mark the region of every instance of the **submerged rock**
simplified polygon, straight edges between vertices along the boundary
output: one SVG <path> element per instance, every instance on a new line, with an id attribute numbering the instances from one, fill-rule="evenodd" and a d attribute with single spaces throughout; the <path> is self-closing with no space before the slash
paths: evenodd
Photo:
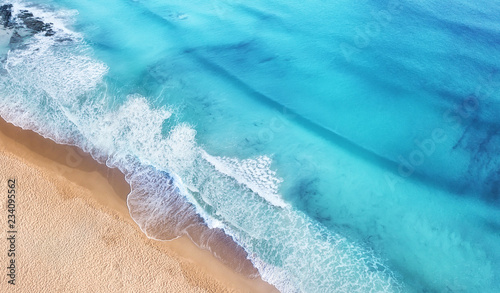
<path id="1" fill-rule="evenodd" d="M 16 29 L 12 34 L 10 38 L 9 45 L 10 50 L 14 50 L 23 48 L 24 46 L 24 38 Z"/>
<path id="2" fill-rule="evenodd" d="M 21 35 L 16 31 L 15 30 L 11 37 L 9 42 L 11 45 L 14 44 L 22 43 L 23 39 Z"/>
<path id="3" fill-rule="evenodd" d="M 55 31 L 54 31 L 50 28 L 48 29 L 47 30 L 45 34 L 45 36 L 51 36 L 55 35 Z"/>

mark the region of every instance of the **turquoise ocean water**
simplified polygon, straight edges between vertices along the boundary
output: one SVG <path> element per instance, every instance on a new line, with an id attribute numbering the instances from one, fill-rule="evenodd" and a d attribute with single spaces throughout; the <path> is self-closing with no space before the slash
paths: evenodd
<path id="1" fill-rule="evenodd" d="M 110 167 L 120 167 L 133 187 L 127 203 L 133 218 L 148 236 L 165 241 L 187 233 L 201 246 L 212 250 L 211 234 L 195 234 L 201 222 L 222 230 L 241 246 L 262 277 L 283 292 L 500 292 L 500 5 L 497 1 L 429 0 L 346 1 L 138 0 L 45 0 L 4 2 L 12 4 L 11 27 L 5 25 L 0 34 L 0 116 L 16 125 L 33 130 L 60 143 L 76 144 Z M 29 31 L 22 19 L 24 9 L 52 27 L 53 34 Z M 13 42 L 14 30 L 23 41 Z"/>

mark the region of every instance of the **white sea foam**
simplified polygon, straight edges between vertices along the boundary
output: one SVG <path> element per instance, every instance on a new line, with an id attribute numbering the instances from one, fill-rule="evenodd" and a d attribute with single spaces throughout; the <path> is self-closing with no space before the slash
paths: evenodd
<path id="1" fill-rule="evenodd" d="M 195 141 L 196 131 L 189 124 L 172 122 L 172 110 L 166 107 L 153 107 L 144 96 L 132 95 L 119 107 L 111 106 L 103 77 L 107 71 L 106 65 L 92 57 L 92 53 L 81 37 L 64 27 L 64 21 L 56 21 L 58 13 L 53 13 L 53 26 L 72 41 L 60 42 L 54 37 L 35 36 L 25 49 L 9 53 L 5 66 L 8 74 L 0 76 L 3 102 L 0 106 L 0 115 L 16 125 L 34 130 L 58 142 L 76 144 L 110 167 L 119 167 L 133 188 L 127 200 L 131 215 L 148 237 L 164 240 L 174 238 L 193 229 L 200 223 L 196 219 L 200 214 L 210 227 L 221 227 L 248 251 L 250 258 L 263 277 L 283 292 L 383 292 L 396 291 L 400 288 L 390 271 L 370 252 L 323 228 L 303 214 L 289 207 L 279 196 L 279 186 L 281 180 L 271 168 L 271 159 L 265 156 L 246 160 L 208 155 Z M 200 235 L 197 243 L 208 243 L 209 235 Z M 51 12 L 37 12 L 48 19 Z M 173 126 L 164 130 L 166 120 Z M 63 12 L 61 18 L 67 17 L 68 13 Z"/>
<path id="2" fill-rule="evenodd" d="M 272 161 L 268 156 L 261 156 L 255 159 L 250 159 L 240 160 L 235 158 L 221 157 L 215 157 L 210 155 L 203 151 L 202 154 L 205 159 L 209 162 L 220 172 L 235 179 L 242 184 L 243 184 L 261 196 L 270 203 L 276 206 L 284 208 L 289 206 L 281 197 L 279 194 L 279 186 L 283 179 L 277 177 L 276 172 L 270 169 Z"/>
<path id="3" fill-rule="evenodd" d="M 65 104 L 70 104 L 74 102 L 74 98 L 82 95 L 94 89 L 101 82 L 102 78 L 107 71 L 107 67 L 102 63 L 96 61 L 87 56 L 68 52 L 61 46 L 55 46 L 56 41 L 45 36 L 40 35 L 36 35 L 30 44 L 28 50 L 17 50 L 10 52 L 7 60 L 6 69 L 12 77 L 32 80 L 31 88 L 37 92 L 44 93 L 59 102 Z"/>

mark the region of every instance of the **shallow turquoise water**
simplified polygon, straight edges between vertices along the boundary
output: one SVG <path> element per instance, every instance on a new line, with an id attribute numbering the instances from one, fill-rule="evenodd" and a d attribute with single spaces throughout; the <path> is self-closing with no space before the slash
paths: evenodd
<path id="1" fill-rule="evenodd" d="M 251 1 L 114 1 L 42 1 L 46 8 L 34 7 L 42 15 L 63 19 L 61 27 L 71 28 L 70 37 L 78 41 L 48 43 L 47 48 L 35 51 L 36 41 L 25 49 L 31 54 L 12 53 L 7 59 L 0 89 L 5 101 L 0 109 L 2 117 L 62 142 L 74 141 L 112 166 L 119 166 L 150 195 L 136 194 L 128 204 L 135 219 L 147 235 L 160 239 L 162 218 L 170 212 L 158 208 L 166 195 L 160 174 L 142 171 L 150 167 L 174 175 L 181 192 L 212 227 L 223 227 L 246 251 L 265 279 L 287 292 L 338 292 L 397 291 L 422 292 L 496 292 L 500 290 L 499 146 L 498 123 L 500 79 L 498 4 L 482 1 L 472 4 L 465 1 L 338 1 L 330 3 L 322 1 Z M 173 234 L 186 232 L 182 225 Z M 142 217 L 156 212 L 153 220 Z"/>

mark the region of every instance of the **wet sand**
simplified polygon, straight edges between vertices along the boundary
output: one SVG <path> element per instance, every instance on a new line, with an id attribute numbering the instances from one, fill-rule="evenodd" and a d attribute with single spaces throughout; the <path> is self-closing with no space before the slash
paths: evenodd
<path id="1" fill-rule="evenodd" d="M 121 172 L 98 163 L 75 147 L 59 145 L 31 131 L 22 130 L 0 119 L 0 186 L 4 186 L 0 209 L 0 242 L 6 253 L 0 252 L 1 267 L 8 265 L 7 248 L 7 180 L 16 179 L 16 286 L 8 285 L 7 268 L 0 275 L 0 292 L 46 292 L 271 292 L 278 292 L 275 288 L 259 278 L 252 279 L 234 271 L 213 256 L 209 251 L 201 249 L 186 237 L 164 242 L 148 239 L 129 216 L 125 200 L 130 188 Z"/>

